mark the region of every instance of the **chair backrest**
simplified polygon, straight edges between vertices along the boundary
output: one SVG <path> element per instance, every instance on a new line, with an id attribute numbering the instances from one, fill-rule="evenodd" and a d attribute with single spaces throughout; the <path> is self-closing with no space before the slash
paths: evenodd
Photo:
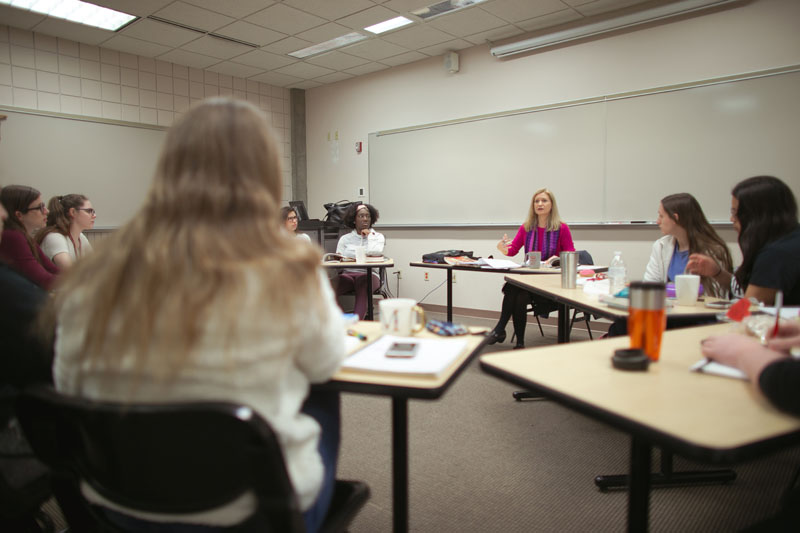
<path id="1" fill-rule="evenodd" d="M 126 507 L 150 512 L 178 514 L 204 511 L 229 503 L 247 491 L 254 491 L 258 500 L 257 514 L 262 515 L 267 530 L 284 531 L 303 531 L 304 527 L 299 505 L 287 472 L 277 437 L 267 422 L 249 407 L 222 402 L 151 404 L 127 404 L 93 401 L 61 394 L 49 387 L 35 387 L 25 391 L 18 402 L 18 417 L 34 451 L 52 469 L 85 481 L 106 498 Z"/>
<path id="2" fill-rule="evenodd" d="M 583 265 L 594 265 L 593 259 L 591 255 L 588 251 L 584 250 L 578 250 L 578 264 Z"/>

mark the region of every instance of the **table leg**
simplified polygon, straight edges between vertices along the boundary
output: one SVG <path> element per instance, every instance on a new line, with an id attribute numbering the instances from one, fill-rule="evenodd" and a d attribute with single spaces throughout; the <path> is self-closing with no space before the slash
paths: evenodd
<path id="1" fill-rule="evenodd" d="M 392 424 L 393 446 L 393 532 L 399 533 L 408 531 L 408 512 L 409 508 L 408 495 L 408 399 L 392 396 Z"/>
<path id="2" fill-rule="evenodd" d="M 569 327 L 570 323 L 569 314 L 570 307 L 563 303 L 559 303 L 558 306 L 558 343 L 569 343 L 570 335 Z"/>
<path id="3" fill-rule="evenodd" d="M 448 268 L 447 271 L 447 321 L 452 323 L 452 285 L 453 273 L 452 269 Z"/>
<path id="4" fill-rule="evenodd" d="M 650 480 L 650 470 L 651 448 L 650 444 L 644 440 L 634 436 L 631 440 L 631 454 L 628 511 L 628 532 L 646 532 L 648 527 Z"/>
<path id="5" fill-rule="evenodd" d="M 372 278 L 372 267 L 366 267 L 367 277 L 367 290 L 368 306 L 366 315 L 365 319 L 369 321 L 373 321 L 373 301 Z"/>

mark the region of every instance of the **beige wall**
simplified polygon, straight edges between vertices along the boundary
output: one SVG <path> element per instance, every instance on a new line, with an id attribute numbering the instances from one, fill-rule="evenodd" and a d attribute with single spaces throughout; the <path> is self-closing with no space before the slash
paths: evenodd
<path id="1" fill-rule="evenodd" d="M 438 57 L 307 91 L 307 134 L 309 210 L 312 216 L 323 216 L 321 204 L 346 198 L 355 200 L 358 187 L 368 188 L 368 134 L 372 132 L 469 116 L 553 103 L 800 64 L 800 2 L 793 0 L 753 0 L 731 9 L 502 61 L 491 57 L 488 44 L 459 52 L 461 72 L 448 75 Z M 395 259 L 402 276 L 400 294 L 419 299 L 444 278 L 443 273 L 431 272 L 432 281 L 423 282 L 423 270 L 408 268 L 408 261 L 419 260 L 423 252 L 454 248 L 470 249 L 483 256 L 495 252 L 494 246 L 503 232 L 511 233 L 517 228 L 463 229 L 387 229 L 387 254 Z M 615 227 L 575 227 L 573 233 L 577 248 L 590 250 L 598 263 L 607 263 L 615 249 L 622 250 L 634 278 L 642 274 L 653 242 L 661 233 L 651 226 L 639 228 Z M 498 309 L 502 276 L 467 273 L 457 279 L 454 304 L 459 307 Z M 531 191 L 509 191 L 509 195 L 529 193 L 548 184 L 546 176 L 532 179 Z M 727 228 L 720 233 L 730 243 L 736 259 L 739 255 L 733 231 Z M 427 303 L 444 304 L 444 287 L 426 299 Z M 502 176 L 486 176 L 486 187 L 502 187 Z M 364 141 L 364 153 L 355 154 L 354 142 Z M 419 202 L 425 202 L 425 191 L 420 191 Z M 459 201 L 456 190 L 452 201 Z M 561 213 L 569 221 L 570 213 Z"/>

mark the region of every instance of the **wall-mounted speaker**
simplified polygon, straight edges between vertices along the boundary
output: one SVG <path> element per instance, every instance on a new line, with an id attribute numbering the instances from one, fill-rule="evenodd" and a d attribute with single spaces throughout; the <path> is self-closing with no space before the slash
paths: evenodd
<path id="1" fill-rule="evenodd" d="M 444 67 L 447 72 L 451 73 L 455 73 L 459 71 L 459 55 L 455 52 L 449 52 L 444 55 Z"/>

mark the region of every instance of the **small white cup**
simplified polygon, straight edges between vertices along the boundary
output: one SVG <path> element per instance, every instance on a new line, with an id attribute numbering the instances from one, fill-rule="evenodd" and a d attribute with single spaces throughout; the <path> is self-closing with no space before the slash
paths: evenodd
<path id="1" fill-rule="evenodd" d="M 366 247 L 364 246 L 355 246 L 355 258 L 357 263 L 365 263 L 366 261 Z"/>
<path id="2" fill-rule="evenodd" d="M 387 334 L 401 336 L 410 336 L 414 333 L 421 331 L 425 325 L 425 315 L 423 309 L 419 306 L 415 300 L 406 298 L 396 298 L 392 299 L 379 300 L 380 318 L 383 332 Z"/>
<path id="3" fill-rule="evenodd" d="M 678 305 L 687 306 L 693 306 L 696 304 L 699 292 L 700 276 L 692 274 L 684 274 L 682 275 L 677 275 L 675 278 L 676 300 Z"/>

